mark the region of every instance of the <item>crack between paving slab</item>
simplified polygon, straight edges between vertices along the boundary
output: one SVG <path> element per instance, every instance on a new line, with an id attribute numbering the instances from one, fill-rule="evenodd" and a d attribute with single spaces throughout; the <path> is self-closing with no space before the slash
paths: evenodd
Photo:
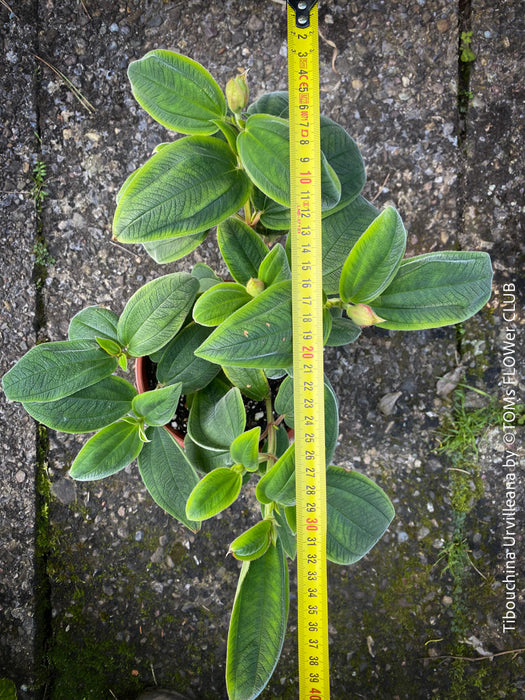
<path id="1" fill-rule="evenodd" d="M 465 60 L 464 50 L 466 45 L 464 39 L 468 37 L 472 27 L 472 0 L 458 0 L 458 21 L 457 52 L 458 70 L 456 124 L 457 148 L 457 204 L 456 227 L 456 249 L 461 251 L 461 240 L 465 231 L 465 214 L 467 198 L 467 169 L 468 165 L 467 150 L 468 122 L 468 114 L 470 99 L 470 77 L 473 60 Z M 457 324 L 455 334 L 456 352 L 460 363 L 464 353 L 462 345 L 463 331 L 463 324 Z"/>
<path id="2" fill-rule="evenodd" d="M 468 115 L 469 105 L 471 97 L 470 92 L 470 80 L 471 70 L 474 59 L 469 59 L 469 50 L 470 36 L 472 32 L 472 0 L 459 0 L 458 11 L 458 88 L 457 102 L 458 135 L 458 147 L 461 153 L 465 155 L 466 144 L 468 128 Z"/>
<path id="3" fill-rule="evenodd" d="M 49 515 L 50 486 L 48 473 L 49 439 L 47 428 L 43 424 L 36 423 L 35 526 L 35 626 L 34 649 L 36 674 L 35 685 L 35 697 L 39 699 L 47 696 L 50 674 L 47 657 L 52 631 L 51 590 L 48 572 L 48 558 L 51 537 Z M 37 343 L 45 341 L 46 310 L 44 288 L 47 275 L 47 266 L 51 261 L 47 250 L 44 227 L 43 201 L 46 195 L 45 188 L 46 169 L 43 157 L 40 103 L 42 88 L 40 68 L 35 60 L 35 75 L 33 84 L 35 115 L 35 134 L 36 138 L 34 178 L 34 186 L 31 194 L 34 202 L 36 223 L 33 252 L 35 257 L 32 278 L 35 289 L 35 304 L 33 325 Z M 40 13 L 39 0 L 33 0 L 33 10 L 36 27 L 34 44 L 35 54 L 39 54 Z"/>
<path id="4" fill-rule="evenodd" d="M 457 652 L 456 671 L 460 676 L 463 668 L 457 665 L 466 663 L 462 657 L 465 647 L 464 638 L 468 629 L 467 622 L 468 609 L 462 587 L 465 575 L 465 568 L 469 564 L 479 573 L 469 556 L 467 551 L 463 551 L 467 537 L 465 520 L 481 496 L 474 491 L 472 495 L 473 500 L 468 509 L 461 508 L 456 504 L 471 479 L 477 489 L 476 480 L 480 478 L 475 466 L 477 455 L 469 455 L 470 460 L 461 453 L 447 455 L 452 466 L 448 470 L 448 479 L 451 496 L 451 513 L 453 528 L 450 543 L 453 547 L 446 557 L 446 564 L 443 574 L 447 569 L 451 578 L 452 616 L 451 628 L 454 648 Z M 470 85 L 471 70 L 475 57 L 470 48 L 470 39 L 472 35 L 472 0 L 458 0 L 457 53 L 458 70 L 457 83 L 456 131 L 457 141 L 457 191 L 456 250 L 462 250 L 461 242 L 465 233 L 465 216 L 468 198 L 467 188 L 469 107 L 471 98 Z M 463 338 L 465 330 L 464 323 L 455 324 L 455 339 L 457 363 L 461 366 L 464 356 Z M 464 417 L 454 401 L 451 416 L 454 426 Z M 454 676 L 451 684 L 454 690 L 456 681 Z"/>

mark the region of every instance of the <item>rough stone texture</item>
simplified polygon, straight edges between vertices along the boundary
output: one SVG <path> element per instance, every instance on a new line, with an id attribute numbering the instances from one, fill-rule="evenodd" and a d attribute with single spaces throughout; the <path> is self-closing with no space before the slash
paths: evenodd
<path id="1" fill-rule="evenodd" d="M 442 0 L 391 3 L 321 2 L 321 79 L 325 112 L 352 132 L 362 149 L 369 175 L 365 195 L 381 206 L 392 202 L 401 212 L 409 233 L 409 255 L 453 246 L 489 250 L 494 256 L 497 292 L 488 310 L 467 324 L 459 345 L 454 328 L 412 334 L 369 332 L 352 347 L 327 352 L 327 371 L 341 399 L 341 439 L 335 461 L 374 477 L 393 499 L 398 514 L 387 535 L 366 558 L 351 568 L 329 567 L 332 697 L 352 697 L 401 698 L 465 697 L 454 662 L 436 657 L 454 655 L 455 603 L 450 579 L 438 558 L 454 527 L 450 498 L 450 462 L 436 451 L 436 429 L 451 410 L 450 396 L 438 395 L 437 380 L 460 365 L 468 383 L 502 399 L 503 284 L 513 282 L 520 289 L 518 323 L 522 324 L 523 252 L 518 225 L 524 194 L 519 164 L 523 153 L 522 20 L 518 3 L 473 1 L 473 47 L 478 55 L 471 77 L 472 97 L 463 152 L 457 142 L 458 7 Z M 7 154 L 2 203 L 2 372 L 33 343 L 34 294 L 31 252 L 37 228 L 29 173 L 38 152 L 47 164 L 49 196 L 44 200 L 43 232 L 53 260 L 44 290 L 47 322 L 43 331 L 52 340 L 65 338 L 70 317 L 87 304 L 102 303 L 120 312 L 130 294 L 159 271 L 139 248 L 117 246 L 110 241 L 115 195 L 126 176 L 147 158 L 156 144 L 170 137 L 135 104 L 124 73 L 129 61 L 156 47 L 173 48 L 203 63 L 223 86 L 237 66 L 249 67 L 252 95 L 286 87 L 286 31 L 283 8 L 278 2 L 257 3 L 235 0 L 211 4 L 202 0 L 72 4 L 49 0 L 10 13 L 0 6 L 4 63 L 1 145 Z M 48 660 L 52 698 L 135 698 L 147 685 L 171 688 L 194 700 L 225 698 L 224 665 L 228 621 L 239 566 L 224 554 L 230 539 L 252 523 L 253 494 L 249 489 L 238 504 L 194 536 L 156 507 L 140 484 L 135 466 L 107 480 L 88 485 L 71 481 L 66 472 L 83 440 L 53 433 L 48 457 L 51 486 L 49 549 L 47 556 L 51 612 Z M 32 551 L 34 515 L 35 429 L 20 407 L 3 403 L 0 563 L 0 675 L 10 675 L 32 698 L 34 591 Z M 504 502 L 502 430 L 493 427 L 477 447 L 486 491 L 468 517 L 466 531 L 477 570 L 466 571 L 464 600 L 474 658 L 480 649 L 498 653 L 523 646 L 519 634 L 503 634 Z M 512 687 L 523 690 L 524 664 L 505 655 L 488 662 L 472 662 L 465 671 L 471 698 L 511 697 Z M 289 631 L 281 660 L 263 698 L 296 698 L 295 600 L 292 596 Z M 95 108 L 90 114 L 50 69 L 33 61 L 36 52 L 68 76 Z M 217 261 L 213 238 L 182 264 Z M 384 396 L 401 392 L 392 408 L 384 412 Z M 523 577 L 523 541 L 515 544 Z M 41 145 L 34 138 L 38 113 Z M 523 369 L 522 343 L 516 363 Z M 339 53 L 332 71 L 333 46 Z"/>
<path id="2" fill-rule="evenodd" d="M 520 76 L 523 47 L 521 43 L 524 31 L 523 16 L 517 3 L 506 2 L 496 8 L 487 2 L 474 3 L 472 22 L 477 58 L 471 78 L 472 101 L 469 111 L 466 146 L 464 231 L 461 240 L 463 246 L 474 246 L 494 253 L 497 280 L 514 279 L 522 291 L 524 243 L 523 238 L 523 197 L 525 181 L 522 168 L 525 88 Z"/>
<path id="3" fill-rule="evenodd" d="M 21 21 L 8 23 L 0 38 L 4 68 L 0 73 L 0 149 L 2 164 L 2 186 L 0 194 L 0 270 L 1 284 L 0 335 L 2 346 L 0 373 L 4 374 L 19 355 L 35 343 L 34 320 L 35 292 L 32 280 L 33 266 L 33 246 L 36 226 L 34 205 L 29 195 L 32 185 L 31 175 L 37 153 L 34 61 L 31 56 L 34 33 L 30 24 L 24 30 Z M 20 405 L 8 404 L 2 392 L 0 396 L 1 443 L 0 537 L 0 675 L 14 672 L 17 679 L 31 677 L 34 671 L 33 661 L 34 617 L 35 612 L 34 547 L 35 496 L 34 471 L 36 456 L 35 426 Z M 5 21 L 5 13 L 2 9 L 1 20 Z"/>

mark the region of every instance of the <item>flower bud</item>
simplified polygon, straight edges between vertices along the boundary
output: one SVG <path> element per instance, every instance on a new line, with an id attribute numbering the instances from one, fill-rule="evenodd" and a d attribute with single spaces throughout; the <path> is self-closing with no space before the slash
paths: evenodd
<path id="1" fill-rule="evenodd" d="M 346 312 L 349 318 L 358 326 L 362 327 L 374 325 L 385 320 L 377 315 L 370 306 L 359 303 L 354 305 L 348 305 L 346 308 Z"/>
<path id="2" fill-rule="evenodd" d="M 256 297 L 262 293 L 265 289 L 265 285 L 263 281 L 257 278 L 250 278 L 246 285 L 246 290 L 252 297 Z"/>
<path id="3" fill-rule="evenodd" d="M 233 113 L 238 114 L 248 105 L 249 95 L 249 91 L 246 79 L 246 73 L 243 73 L 229 80 L 226 86 L 226 95 L 229 108 Z"/>

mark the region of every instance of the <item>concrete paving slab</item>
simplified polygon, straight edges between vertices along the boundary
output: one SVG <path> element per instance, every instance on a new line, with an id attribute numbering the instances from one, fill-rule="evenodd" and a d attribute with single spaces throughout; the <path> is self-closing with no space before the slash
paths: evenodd
<path id="1" fill-rule="evenodd" d="M 501 398 L 501 296 L 488 313 L 466 325 L 461 340 L 452 328 L 413 334 L 368 333 L 354 347 L 327 352 L 327 371 L 341 399 L 341 438 L 335 461 L 374 477 L 392 497 L 398 514 L 386 538 L 362 561 L 350 568 L 330 567 L 332 690 L 333 698 L 497 697 L 523 682 L 523 664 L 505 653 L 519 646 L 519 633 L 502 635 L 501 616 L 504 605 L 502 526 L 502 428 L 492 426 L 477 448 L 486 491 L 469 514 L 464 532 L 480 575 L 468 566 L 463 596 L 439 556 L 458 528 L 452 501 L 451 457 L 436 453 L 436 431 L 452 412 L 451 395 L 438 394 L 437 380 L 461 365 L 468 383 Z M 223 676 L 227 627 L 239 566 L 225 555 L 226 544 L 252 521 L 253 493 L 194 537 L 157 508 L 142 488 L 135 468 L 92 485 L 71 481 L 66 473 L 82 440 L 52 433 L 47 457 L 50 492 L 48 538 L 45 555 L 48 590 L 43 596 L 50 613 L 47 619 L 47 680 L 35 686 L 32 615 L 35 589 L 30 554 L 34 527 L 35 429 L 16 406 L 4 408 L 16 418 L 3 469 L 12 484 L 3 511 L 13 549 L 20 585 L 5 576 L 7 633 L 0 671 L 28 688 L 23 697 L 81 698 L 135 698 L 143 688 L 159 684 L 195 700 L 226 698 Z M 252 3 L 236 0 L 212 4 L 200 0 L 71 5 L 49 0 L 33 14 L 10 18 L 0 9 L 9 32 L 3 40 L 8 67 L 6 91 L 13 90 L 9 117 L 15 125 L 24 114 L 25 132 L 5 137 L 8 174 L 21 172 L 31 152 L 31 111 L 39 113 L 40 152 L 49 174 L 42 215 L 43 230 L 50 257 L 44 291 L 46 318 L 42 331 L 51 339 L 64 339 L 70 317 L 87 304 L 100 303 L 120 311 L 131 292 L 160 273 L 138 248 L 114 246 L 110 237 L 115 194 L 123 181 L 167 135 L 134 102 L 124 73 L 129 61 L 156 47 L 178 50 L 203 63 L 223 86 L 238 66 L 249 67 L 252 95 L 286 87 L 286 29 L 282 2 Z M 325 113 L 348 128 L 362 148 L 369 176 L 365 194 L 379 206 L 392 203 L 399 208 L 409 231 L 409 254 L 459 246 L 495 252 L 497 270 L 510 270 L 521 245 L 513 229 L 519 207 L 518 157 L 523 151 L 522 111 L 516 86 L 523 46 L 515 3 L 502 3 L 502 12 L 475 0 L 471 22 L 480 57 L 472 69 L 473 100 L 468 125 L 467 159 L 457 142 L 458 11 L 444 0 L 387 3 L 321 2 L 321 77 Z M 30 198 L 22 195 L 30 179 L 13 179 L 15 196 L 3 210 L 12 229 L 2 267 L 10 310 L 3 327 L 7 368 L 26 348 L 34 317 L 31 251 L 38 226 Z M 282 658 L 263 698 L 297 698 L 294 600 Z M 28 35 L 43 58 L 69 76 L 95 110 L 83 107 L 63 82 L 43 64 L 35 77 Z M 183 264 L 217 260 L 212 239 Z M 473 658 L 485 651 L 501 653 L 486 672 L 488 661 L 456 661 L 467 649 Z M 24 244 L 23 275 L 11 262 Z M 495 156 L 497 180 L 485 175 Z M 13 625 L 16 609 L 24 618 L 26 627 Z M 26 83 L 14 85 L 21 62 Z M 400 394 L 386 413 L 384 397 Z M 459 647 L 459 630 L 472 641 Z M 523 567 L 522 542 L 514 549 Z M 487 147 L 487 126 L 495 139 Z M 27 474 L 19 488 L 16 474 Z M 12 512 L 23 509 L 21 522 Z"/>
<path id="2" fill-rule="evenodd" d="M 35 34 L 31 24 L 22 31 L 21 22 L 14 20 L 5 22 L 5 29 L 0 39 L 4 68 L 0 73 L 0 149 L 2 165 L 2 186 L 0 194 L 0 269 L 1 283 L 0 336 L 1 340 L 0 373 L 4 374 L 19 356 L 35 343 L 35 289 L 33 276 L 36 223 L 35 204 L 31 196 L 33 168 L 38 158 L 37 113 L 35 97 L 36 81 L 34 61 L 31 56 Z M 37 596 L 34 553 L 35 533 L 35 501 L 36 427 L 19 405 L 7 404 L 2 392 L 0 396 L 1 436 L 0 549 L 0 676 L 9 673 L 14 679 L 25 682 L 33 678 L 35 671 L 34 656 L 36 600 Z M 8 18 L 2 9 L 2 23 Z"/>

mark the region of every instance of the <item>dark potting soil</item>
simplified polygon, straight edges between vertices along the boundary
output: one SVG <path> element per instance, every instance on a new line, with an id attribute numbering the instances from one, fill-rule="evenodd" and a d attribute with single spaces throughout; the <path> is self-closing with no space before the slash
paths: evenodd
<path id="1" fill-rule="evenodd" d="M 246 412 L 246 431 L 258 426 L 261 428 L 263 434 L 267 426 L 266 415 L 266 407 L 263 401 L 256 401 L 243 396 L 243 399 Z M 186 435 L 189 412 L 186 399 L 186 395 L 181 395 L 175 414 L 169 424 L 183 435 Z M 144 366 L 148 386 L 152 390 L 156 388 L 158 384 L 156 373 L 157 364 L 145 357 Z M 273 405 L 280 386 L 284 378 L 279 379 L 268 379 Z M 278 418 L 274 411 L 274 419 Z"/>

